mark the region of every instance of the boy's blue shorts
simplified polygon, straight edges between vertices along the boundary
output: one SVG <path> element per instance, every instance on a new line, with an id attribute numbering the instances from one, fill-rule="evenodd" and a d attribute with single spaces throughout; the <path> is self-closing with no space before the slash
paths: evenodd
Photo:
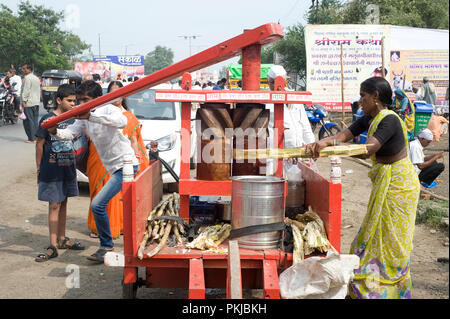
<path id="1" fill-rule="evenodd" d="M 38 200 L 51 203 L 59 203 L 63 202 L 66 198 L 71 197 L 75 197 L 79 195 L 77 179 L 76 178 L 70 181 L 45 182 L 39 181 L 38 188 Z"/>

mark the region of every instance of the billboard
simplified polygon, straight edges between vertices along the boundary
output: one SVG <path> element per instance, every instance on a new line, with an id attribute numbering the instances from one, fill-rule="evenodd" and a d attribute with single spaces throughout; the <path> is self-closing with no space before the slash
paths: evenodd
<path id="1" fill-rule="evenodd" d="M 110 78 L 115 79 L 118 77 L 123 78 L 138 76 L 143 76 L 145 68 L 144 65 L 144 56 L 102 56 L 93 59 L 93 62 L 75 62 L 75 70 L 79 72 L 84 76 L 88 74 L 92 74 L 96 73 L 100 75 L 102 79 Z"/>
<path id="2" fill-rule="evenodd" d="M 382 57 L 382 40 L 384 36 L 384 43 L 390 43 L 390 31 L 389 26 L 383 25 L 306 25 L 305 30 L 305 37 L 307 60 L 307 90 L 311 92 L 313 97 L 313 103 L 321 104 L 331 111 L 342 111 L 341 76 L 341 43 L 343 50 L 344 96 L 346 112 L 351 110 L 350 102 L 359 95 L 360 83 L 369 77 L 381 75 Z M 385 69 L 389 69 L 389 51 L 385 49 Z"/>
<path id="3" fill-rule="evenodd" d="M 419 88 L 423 85 L 423 77 L 427 76 L 434 85 L 436 89 L 437 100 L 436 105 L 442 104 L 445 99 L 446 90 L 449 84 L 449 50 L 397 50 L 389 52 L 391 56 L 390 61 L 391 68 L 390 81 L 393 90 L 399 88 L 403 89 L 411 100 L 415 100 L 416 98 L 412 91 L 413 86 Z"/>
<path id="4" fill-rule="evenodd" d="M 427 76 L 436 87 L 437 97 L 437 105 L 445 104 L 445 93 L 448 86 L 448 58 L 449 30 L 442 30 L 406 27 L 388 25 L 306 25 L 305 30 L 305 39 L 307 62 L 307 90 L 313 94 L 313 103 L 323 104 L 330 111 L 342 111 L 341 82 L 341 43 L 343 48 L 344 92 L 345 110 L 350 111 L 350 103 L 359 96 L 359 86 L 365 80 L 373 76 L 381 76 L 382 56 L 381 40 L 384 36 L 384 62 L 386 78 L 391 84 L 393 89 L 400 86 L 405 88 L 406 93 L 414 100 L 412 86 L 422 87 L 423 76 Z"/>

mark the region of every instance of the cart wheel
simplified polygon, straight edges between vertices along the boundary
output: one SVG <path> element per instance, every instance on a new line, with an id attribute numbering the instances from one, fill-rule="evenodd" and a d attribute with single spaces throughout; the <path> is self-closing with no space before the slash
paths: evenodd
<path id="1" fill-rule="evenodd" d="M 123 284 L 123 299 L 136 299 L 138 283 L 131 283 L 129 284 Z"/>

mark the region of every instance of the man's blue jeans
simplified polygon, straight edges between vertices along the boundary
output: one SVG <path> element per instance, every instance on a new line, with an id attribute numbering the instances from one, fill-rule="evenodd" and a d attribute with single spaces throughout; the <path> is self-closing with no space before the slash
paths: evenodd
<path id="1" fill-rule="evenodd" d="M 122 168 L 114 173 L 108 181 L 98 193 L 94 198 L 91 203 L 91 207 L 99 236 L 100 242 L 100 248 L 107 249 L 112 249 L 114 245 L 111 234 L 110 226 L 109 217 L 107 213 L 106 208 L 111 199 L 122 190 L 123 174 Z M 134 165 L 134 170 L 135 176 L 138 167 Z"/>

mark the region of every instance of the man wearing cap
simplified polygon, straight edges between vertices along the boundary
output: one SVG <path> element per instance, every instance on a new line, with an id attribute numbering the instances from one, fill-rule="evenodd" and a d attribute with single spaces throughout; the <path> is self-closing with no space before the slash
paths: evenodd
<path id="1" fill-rule="evenodd" d="M 422 185 L 427 188 L 432 188 L 436 186 L 435 179 L 443 172 L 445 167 L 443 163 L 437 163 L 437 160 L 443 157 L 444 152 L 440 152 L 436 154 L 432 155 L 424 156 L 423 149 L 431 144 L 433 140 L 433 133 L 427 128 L 420 131 L 418 135 L 418 138 L 411 142 L 409 146 L 411 163 L 413 163 L 419 176 L 419 179 Z"/>
<path id="2" fill-rule="evenodd" d="M 315 142 L 315 137 L 312 131 L 304 106 L 301 104 L 284 104 L 284 148 L 294 148 Z M 275 79 L 279 76 L 283 77 L 286 82 L 287 78 L 287 73 L 283 67 L 279 65 L 275 65 L 270 68 L 267 77 L 268 83 L 271 91 L 274 91 Z M 274 104 L 267 104 L 265 108 L 271 111 L 269 123 L 269 136 L 268 147 L 272 148 L 274 144 L 273 142 L 274 138 Z M 276 170 L 275 171 L 273 160 L 267 160 L 267 168 L 266 175 L 274 175 Z"/>

